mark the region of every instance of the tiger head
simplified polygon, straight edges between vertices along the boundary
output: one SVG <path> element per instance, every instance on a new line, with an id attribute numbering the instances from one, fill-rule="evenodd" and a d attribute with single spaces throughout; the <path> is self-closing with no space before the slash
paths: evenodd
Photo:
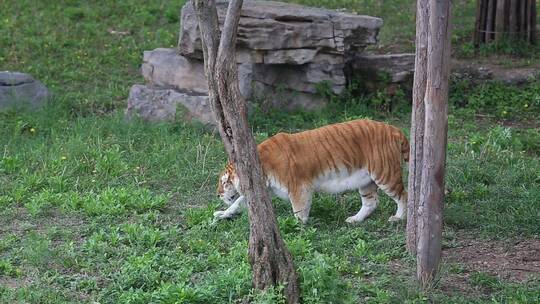
<path id="1" fill-rule="evenodd" d="M 241 195 L 237 190 L 238 183 L 239 181 L 234 166 L 229 162 L 219 176 L 219 178 L 217 190 L 217 194 L 219 198 L 225 202 L 229 206 Z"/>

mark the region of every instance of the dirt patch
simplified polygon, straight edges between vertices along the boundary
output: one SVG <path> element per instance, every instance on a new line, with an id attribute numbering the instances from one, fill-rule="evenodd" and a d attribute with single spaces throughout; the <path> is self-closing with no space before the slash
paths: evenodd
<path id="1" fill-rule="evenodd" d="M 493 291 L 489 287 L 476 284 L 470 277 L 479 272 L 488 274 L 505 282 L 518 283 L 540 280 L 540 238 L 526 239 L 486 240 L 475 237 L 469 233 L 463 234 L 458 233 L 451 248 L 443 248 L 442 269 L 440 275 L 440 281 L 436 282 L 435 288 L 448 295 L 460 294 L 472 298 L 482 298 L 489 297 Z M 414 281 L 416 273 L 414 261 L 406 262 L 402 260 L 394 260 L 389 262 L 389 271 L 396 276 L 401 276 Z"/>
<path id="2" fill-rule="evenodd" d="M 67 214 L 61 213 L 57 208 L 51 208 L 45 216 L 31 216 L 24 207 L 15 206 L 9 214 L 2 215 L 0 218 L 0 236 L 10 233 L 20 236 L 32 231 L 42 234 L 46 233 L 48 229 L 53 227 L 64 228 L 68 228 L 72 231 L 79 231 L 81 227 L 84 227 L 85 221 L 79 215 L 73 214 Z M 81 237 L 79 234 L 75 234 L 75 241 L 80 241 Z"/>
<path id="3" fill-rule="evenodd" d="M 504 240 L 482 240 L 474 238 L 461 238 L 455 247 L 443 249 L 443 258 L 450 263 L 455 263 L 464 267 L 464 276 L 471 272 L 483 272 L 510 282 L 524 282 L 533 279 L 540 279 L 540 239 Z"/>

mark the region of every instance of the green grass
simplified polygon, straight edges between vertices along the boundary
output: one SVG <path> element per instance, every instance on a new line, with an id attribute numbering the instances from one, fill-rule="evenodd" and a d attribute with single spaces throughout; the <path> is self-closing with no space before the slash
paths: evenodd
<path id="1" fill-rule="evenodd" d="M 131 1 L 115 3 L 8 1 L 0 12 L 0 69 L 27 71 L 50 87 L 55 96 L 52 104 L 38 112 L 12 111 L 0 113 L 0 303 L 236 303 L 250 299 L 257 303 L 280 303 L 278 289 L 261 294 L 250 288 L 250 269 L 247 260 L 248 223 L 246 214 L 232 221 L 212 223 L 212 212 L 223 207 L 215 198 L 216 176 L 226 160 L 220 140 L 200 127 L 179 122 L 151 124 L 136 120 L 126 122 L 122 113 L 130 85 L 142 81 L 138 71 L 143 50 L 175 45 L 180 3 Z M 446 200 L 444 246 L 454 246 L 462 233 L 488 239 L 537 238 L 540 203 L 540 151 L 538 127 L 538 83 L 534 81 L 519 89 L 491 83 L 477 89 L 466 83 L 452 85 L 447 180 L 451 192 Z M 478 294 L 445 292 L 443 279 L 432 290 L 419 291 L 412 280 L 412 260 L 404 250 L 404 223 L 390 224 L 385 221 L 395 211 L 395 205 L 384 195 L 379 208 L 367 222 L 351 228 L 343 220 L 358 210 L 360 198 L 355 192 L 342 195 L 316 195 L 309 225 L 303 227 L 294 220 L 287 202 L 274 200 L 280 228 L 299 270 L 304 303 L 419 303 L 429 301 L 443 303 L 537 303 L 540 297 L 538 280 L 520 284 L 503 281 L 483 273 L 472 274 L 466 286 L 489 291 Z M 409 108 L 401 105 L 393 112 L 376 111 L 393 99 L 379 92 L 371 96 L 344 95 L 322 111 L 286 113 L 258 107 L 251 119 L 258 141 L 279 131 L 295 131 L 363 116 L 384 120 L 408 130 Z M 318 4 L 336 7 L 366 7 L 358 12 L 378 15 L 377 10 L 385 11 L 386 27 L 410 20 L 403 0 L 377 8 L 376 2 L 364 1 L 359 4 L 332 2 Z M 464 266 L 443 264 L 445 274 Z M 110 35 L 109 29 L 131 32 L 125 36 Z M 392 19 L 394 11 L 404 11 Z M 391 34 L 382 34 L 388 40 Z"/>

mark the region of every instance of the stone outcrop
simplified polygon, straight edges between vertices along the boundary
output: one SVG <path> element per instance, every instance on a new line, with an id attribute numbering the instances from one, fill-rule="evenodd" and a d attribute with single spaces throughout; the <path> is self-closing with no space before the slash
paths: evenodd
<path id="1" fill-rule="evenodd" d="M 340 94 L 345 89 L 346 83 L 345 69 L 366 46 L 376 43 L 379 29 L 382 25 L 382 19 L 329 10 L 271 1 L 246 1 L 243 6 L 239 24 L 237 40 L 237 58 L 241 93 L 247 100 L 257 100 L 264 99 L 266 103 L 285 109 L 314 109 L 322 107 L 326 101 L 324 96 L 318 94 L 321 83 L 334 94 Z M 173 103 L 182 104 L 188 111 L 195 111 L 194 117 L 201 117 L 202 107 L 193 110 L 194 101 L 209 94 L 205 78 L 200 39 L 196 15 L 191 5 L 188 1 L 182 9 L 180 35 L 177 50 L 169 49 L 158 49 L 144 53 L 142 71 L 147 88 L 135 87 L 131 90 L 128 102 L 128 114 L 135 112 L 147 119 L 171 119 L 175 117 Z M 217 0 L 219 22 L 223 24 L 228 3 L 227 1 Z M 146 97 L 148 105 L 143 105 Z M 209 117 L 201 118 L 202 122 Z M 156 93 L 150 94 L 153 89 Z"/>
<path id="2" fill-rule="evenodd" d="M 15 107 L 23 107 L 36 108 L 44 104 L 48 100 L 51 95 L 47 88 L 39 81 L 35 79 L 30 75 L 25 73 L 4 71 L 0 73 L 0 109 Z"/>
<path id="3" fill-rule="evenodd" d="M 128 117 L 136 115 L 146 120 L 152 121 L 173 120 L 179 115 L 184 119 L 190 120 L 194 119 L 205 124 L 213 125 L 215 121 L 208 97 L 207 95 L 196 95 L 179 92 L 173 89 L 167 89 L 159 88 L 143 85 L 135 85 L 130 88 L 128 106 L 126 112 Z"/>

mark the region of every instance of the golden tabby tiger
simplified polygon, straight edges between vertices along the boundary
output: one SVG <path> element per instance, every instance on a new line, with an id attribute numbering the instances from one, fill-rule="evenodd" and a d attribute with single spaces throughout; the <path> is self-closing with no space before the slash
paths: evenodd
<path id="1" fill-rule="evenodd" d="M 337 193 L 357 188 L 361 194 L 362 206 L 356 215 L 346 218 L 348 223 L 361 222 L 375 210 L 378 201 L 377 188 L 381 189 L 397 203 L 396 215 L 390 217 L 389 222 L 405 218 L 407 194 L 402 181 L 402 161 L 408 161 L 409 151 L 408 140 L 400 129 L 384 123 L 370 120 L 356 120 L 348 122 L 335 124 L 294 134 L 278 133 L 257 146 L 267 184 L 279 198 L 290 200 L 294 215 L 304 223 L 308 220 L 313 192 L 318 191 Z M 214 212 L 214 216 L 218 219 L 229 218 L 238 213 L 245 200 L 243 195 L 238 192 L 239 182 L 233 165 L 229 163 L 221 174 L 218 185 L 218 195 L 230 207 L 226 210 Z"/>

